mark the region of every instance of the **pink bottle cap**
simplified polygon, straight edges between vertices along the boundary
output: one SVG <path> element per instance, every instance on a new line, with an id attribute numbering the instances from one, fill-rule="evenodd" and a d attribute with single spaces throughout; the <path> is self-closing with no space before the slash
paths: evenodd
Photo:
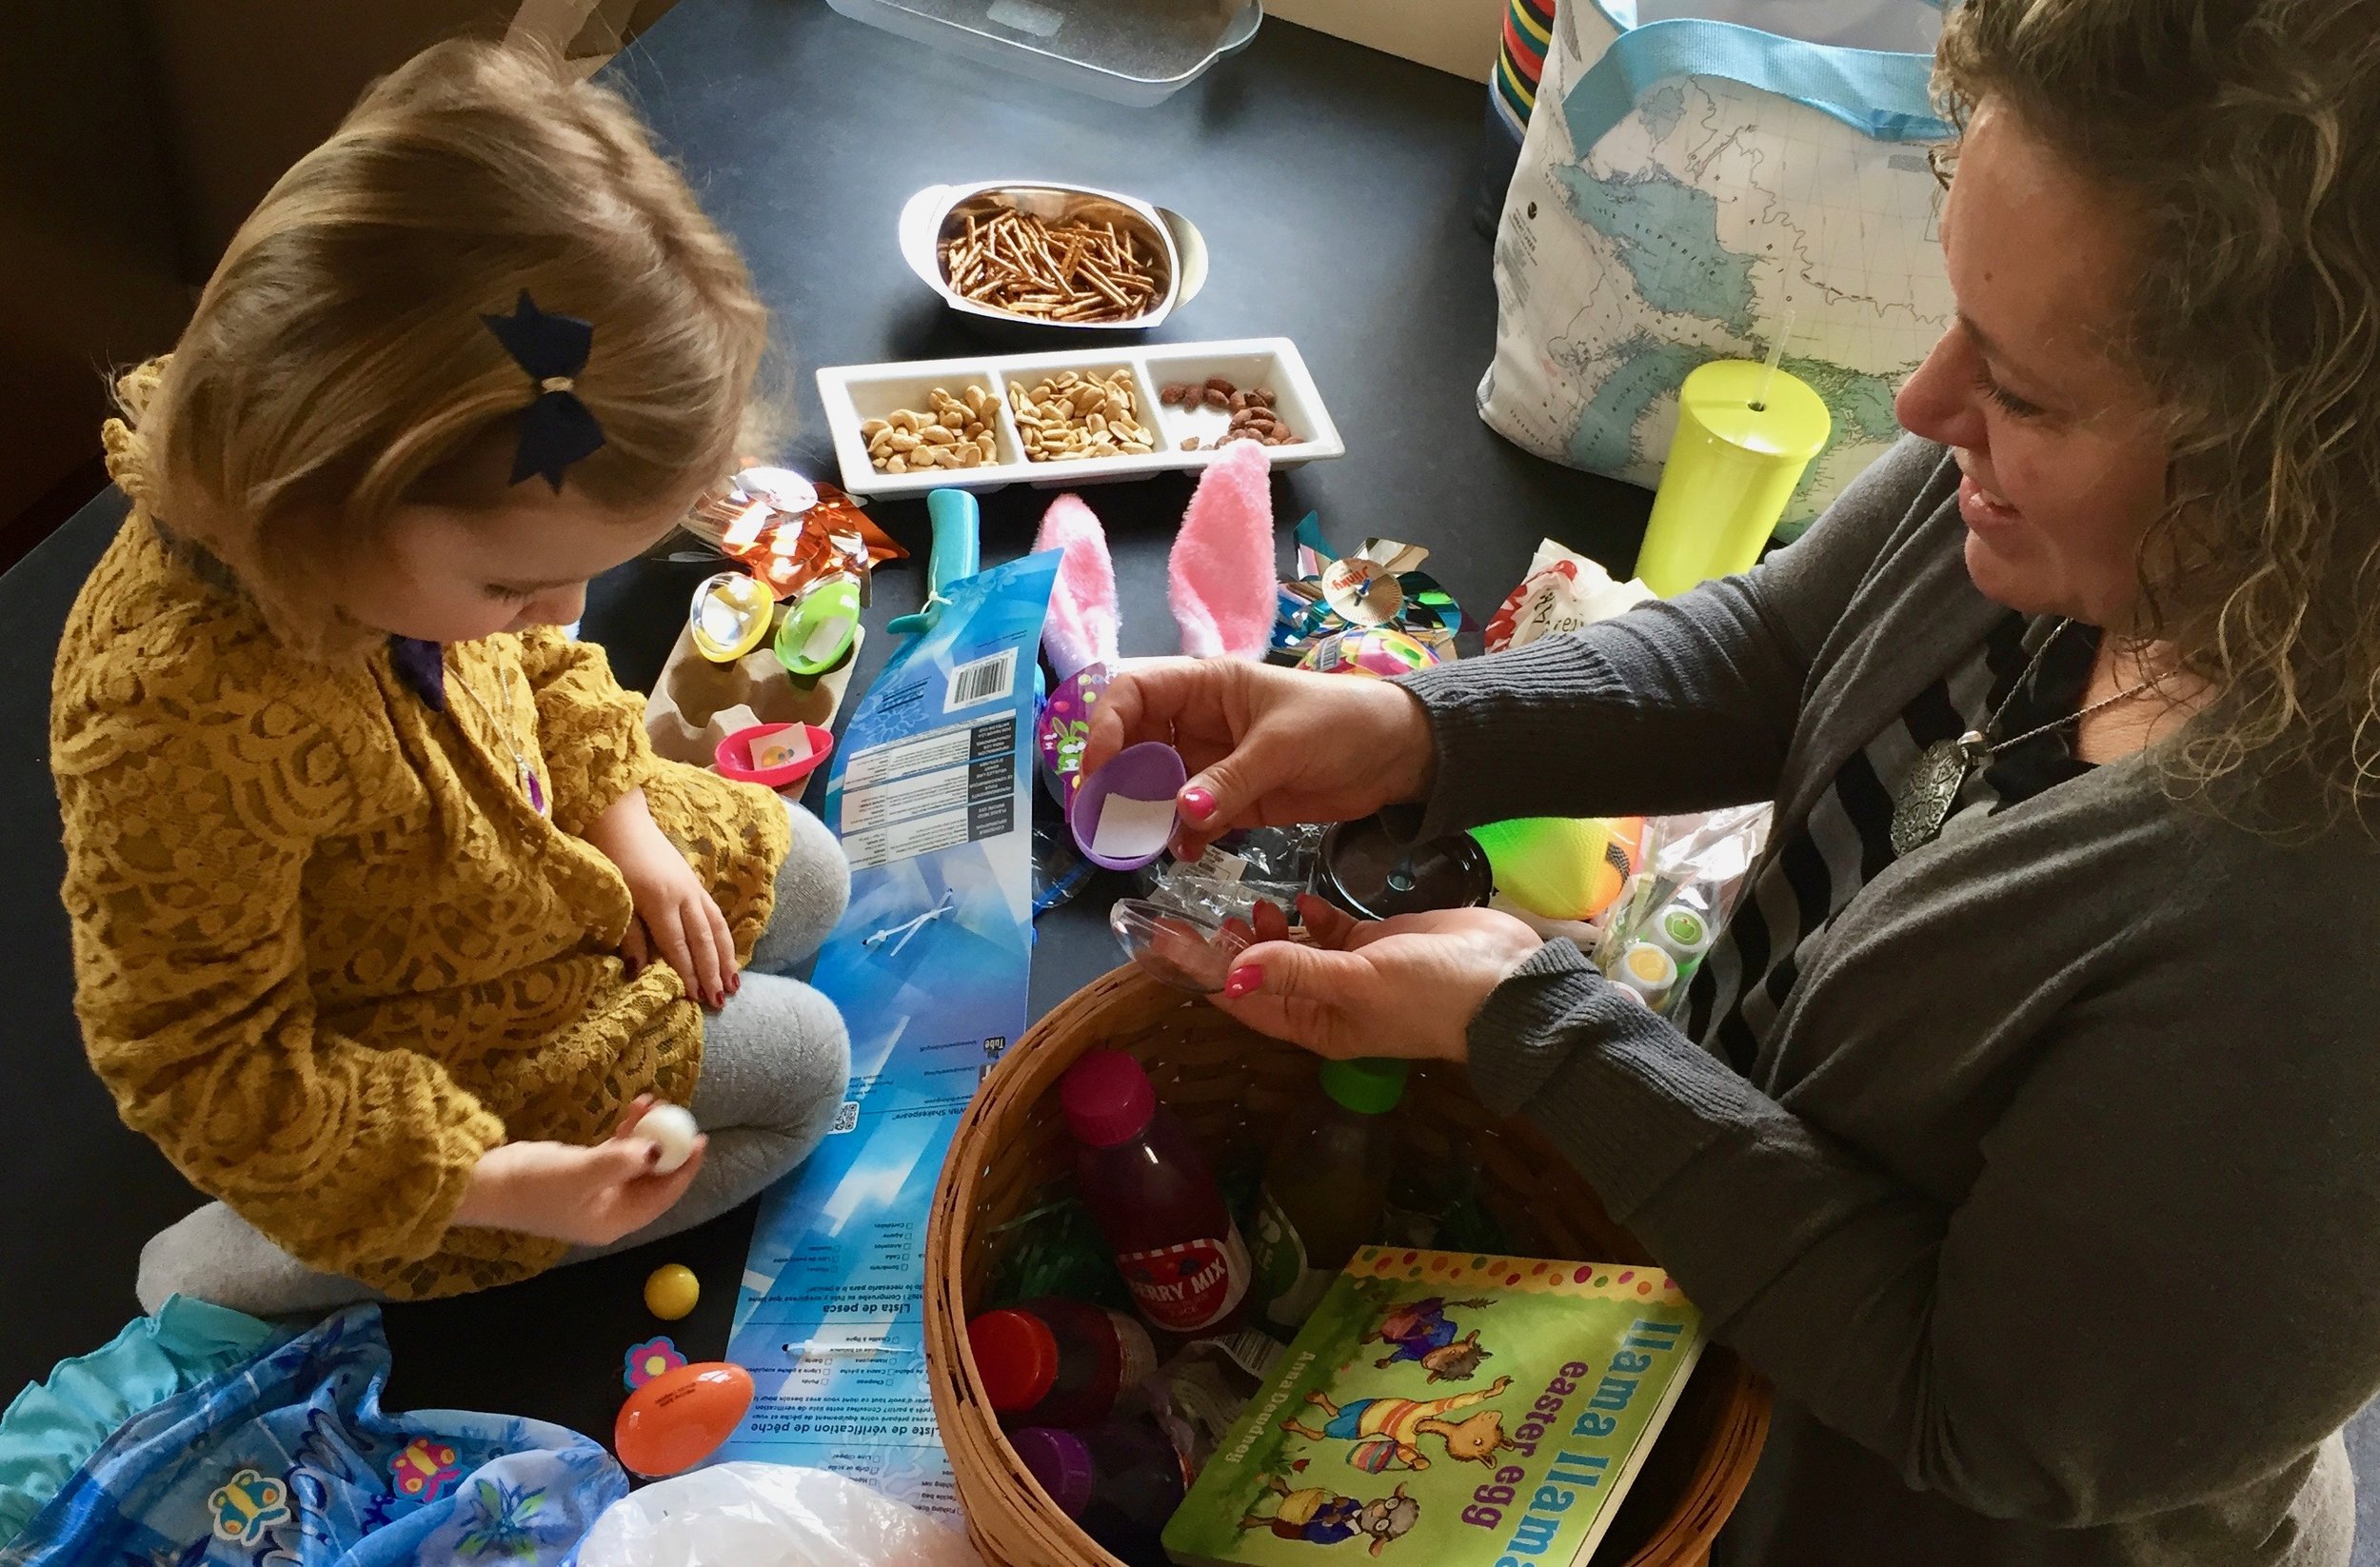
<path id="1" fill-rule="evenodd" d="M 1079 1141 L 1093 1147 L 1113 1147 L 1145 1132 L 1157 1109 L 1153 1085 L 1138 1061 L 1122 1051 L 1101 1050 L 1086 1055 L 1068 1071 L 1061 1083 L 1061 1104 L 1070 1128 Z"/>

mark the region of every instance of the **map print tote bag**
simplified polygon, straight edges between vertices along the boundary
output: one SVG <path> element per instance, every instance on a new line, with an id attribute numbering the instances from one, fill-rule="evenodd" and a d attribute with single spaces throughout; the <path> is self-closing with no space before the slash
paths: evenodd
<path id="1" fill-rule="evenodd" d="M 1480 415 L 1498 432 L 1533 453 L 1649 487 L 1656 485 L 1676 421 L 1676 392 L 1688 371 L 1714 358 L 1761 359 L 1781 337 L 1784 367 L 1815 388 L 1832 409 L 1835 434 L 1787 509 L 1779 537 L 1793 537 L 1897 436 L 1893 396 L 1950 321 L 1954 308 L 1936 246 L 1937 195 L 1926 149 L 1951 135 L 1928 104 L 1929 55 L 1807 42 L 1698 14 L 1636 24 L 1628 0 L 1560 0 L 1518 166 L 1503 205 L 1493 259 L 1499 309 L 1495 358 L 1478 391 Z M 1744 13 L 1808 24 L 1822 10 L 1909 41 L 1913 10 L 1929 30 L 1939 19 L 1922 0 L 1768 0 Z M 1847 30 L 1802 26 L 1814 37 Z"/>

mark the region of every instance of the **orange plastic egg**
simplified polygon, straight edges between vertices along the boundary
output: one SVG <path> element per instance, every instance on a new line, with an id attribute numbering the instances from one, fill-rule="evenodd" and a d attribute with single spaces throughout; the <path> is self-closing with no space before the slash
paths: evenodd
<path id="1" fill-rule="evenodd" d="M 636 1474 L 649 1478 L 676 1475 L 704 1460 L 729 1438 L 754 1398 L 754 1383 L 744 1368 L 726 1362 L 696 1362 L 673 1369 L 636 1389 L 622 1407 L 615 1424 L 614 1447 L 623 1464 Z"/>

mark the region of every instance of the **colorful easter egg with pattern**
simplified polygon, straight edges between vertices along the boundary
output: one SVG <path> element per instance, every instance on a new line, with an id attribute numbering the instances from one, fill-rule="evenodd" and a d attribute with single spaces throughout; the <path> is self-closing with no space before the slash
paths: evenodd
<path id="1" fill-rule="evenodd" d="M 1411 673 L 1443 662 L 1437 652 L 1407 634 L 1384 627 L 1337 633 L 1324 638 L 1300 661 L 1300 667 L 1323 673 L 1341 673 L 1384 678 Z"/>

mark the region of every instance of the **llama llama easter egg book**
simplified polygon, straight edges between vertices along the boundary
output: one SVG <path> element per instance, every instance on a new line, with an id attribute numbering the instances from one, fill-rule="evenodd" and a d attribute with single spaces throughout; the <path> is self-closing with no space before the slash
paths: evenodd
<path id="1" fill-rule="evenodd" d="M 1666 1274 L 1655 1269 L 1370 1247 L 1355 1256 L 1199 1477 L 1163 1536 L 1168 1554 L 1184 1567 L 1322 1567 L 1358 1552 L 1410 1567 L 1576 1567 L 1596 1548 L 1678 1397 L 1704 1344 L 1700 1318 Z"/>

